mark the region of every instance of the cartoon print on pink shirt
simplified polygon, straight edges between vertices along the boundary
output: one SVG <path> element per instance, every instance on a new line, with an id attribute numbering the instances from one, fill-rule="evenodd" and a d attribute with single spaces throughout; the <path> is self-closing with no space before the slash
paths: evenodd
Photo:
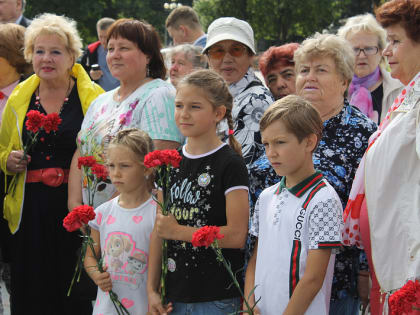
<path id="1" fill-rule="evenodd" d="M 113 282 L 119 282 L 127 285 L 133 289 L 137 289 L 140 285 L 140 284 L 146 280 L 146 273 L 148 265 L 148 254 L 143 250 L 136 248 L 136 244 L 131 235 L 123 232 L 112 232 L 107 235 L 105 242 L 105 262 L 109 267 L 108 271 L 110 272 Z"/>
<path id="2" fill-rule="evenodd" d="M 107 238 L 105 243 L 106 255 L 106 262 L 109 267 L 109 271 L 119 271 L 128 257 L 128 253 L 132 250 L 134 246 L 131 237 L 124 233 L 116 232 L 114 233 L 110 233 Z"/>

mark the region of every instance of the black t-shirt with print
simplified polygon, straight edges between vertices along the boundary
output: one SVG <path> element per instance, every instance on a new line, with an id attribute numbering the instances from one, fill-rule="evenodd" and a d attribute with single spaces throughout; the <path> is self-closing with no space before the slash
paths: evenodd
<path id="1" fill-rule="evenodd" d="M 237 189 L 248 189 L 247 169 L 242 158 L 227 145 L 223 144 L 216 149 L 203 155 L 192 156 L 187 153 L 184 146 L 180 152 L 183 158 L 179 168 L 171 171 L 169 190 L 169 208 L 176 218 L 179 224 L 197 227 L 208 225 L 226 226 L 226 204 L 225 193 Z M 190 242 L 174 241 L 168 241 L 168 262 L 167 293 L 168 301 L 190 303 L 211 301 L 240 296 L 229 275 L 222 264 L 217 261 L 213 249 L 204 247 L 194 248 Z M 244 263 L 243 251 L 239 249 L 223 249 L 223 255 L 231 264 L 233 272 L 240 270 Z M 241 278 L 242 273 L 238 272 L 238 282 L 243 282 Z"/>

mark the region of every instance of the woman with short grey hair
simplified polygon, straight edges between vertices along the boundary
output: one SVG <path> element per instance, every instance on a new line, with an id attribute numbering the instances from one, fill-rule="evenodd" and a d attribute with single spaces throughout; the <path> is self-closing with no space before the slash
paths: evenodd
<path id="1" fill-rule="evenodd" d="M 196 70 L 201 69 L 205 69 L 207 66 L 207 58 L 201 52 L 201 47 L 196 46 L 189 44 L 184 44 L 173 47 L 170 52 L 171 64 L 169 72 L 170 76 L 170 80 L 172 84 L 176 88 L 179 81 L 186 75 Z"/>
<path id="2" fill-rule="evenodd" d="M 361 159 L 367 147 L 369 138 L 376 129 L 376 124 L 355 107 L 351 106 L 346 98 L 346 91 L 352 79 L 355 60 L 354 53 L 349 43 L 344 39 L 338 36 L 329 34 L 316 34 L 304 41 L 294 54 L 296 74 L 296 93 L 310 102 L 320 112 L 324 127 L 320 143 L 313 155 L 314 166 L 322 173 L 338 194 L 344 209 L 347 202 L 355 173 Z M 335 267 L 331 293 L 330 314 L 351 315 L 358 314 L 359 302 L 357 289 L 360 251 L 354 248 L 345 248 L 336 255 Z M 368 268 L 366 263 L 363 268 Z"/>
<path id="3" fill-rule="evenodd" d="M 358 108 L 370 118 L 378 124 L 385 116 L 389 108 L 401 90 L 403 86 L 398 80 L 392 78 L 387 69 L 387 60 L 381 55 L 386 45 L 386 31 L 381 27 L 372 14 L 364 14 L 349 18 L 344 26 L 339 29 L 338 35 L 349 41 L 355 53 L 356 59 L 352 81 L 349 87 L 349 95 L 350 103 Z"/>

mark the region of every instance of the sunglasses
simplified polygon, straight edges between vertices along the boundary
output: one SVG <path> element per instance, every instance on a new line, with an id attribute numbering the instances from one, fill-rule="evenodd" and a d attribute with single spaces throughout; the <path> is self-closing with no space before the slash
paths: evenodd
<path id="1" fill-rule="evenodd" d="M 207 50 L 207 54 L 209 58 L 216 59 L 222 59 L 225 55 L 228 52 L 231 56 L 236 57 L 241 57 L 247 53 L 247 47 L 246 47 L 242 45 L 232 45 L 227 51 L 221 47 L 220 46 L 212 47 Z"/>

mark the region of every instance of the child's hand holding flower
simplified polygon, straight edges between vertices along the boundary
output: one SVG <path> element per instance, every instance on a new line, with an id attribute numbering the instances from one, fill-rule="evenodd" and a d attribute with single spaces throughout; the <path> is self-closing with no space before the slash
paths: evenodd
<path id="1" fill-rule="evenodd" d="M 102 291 L 107 292 L 108 292 L 112 290 L 112 282 L 111 278 L 110 273 L 107 272 L 108 267 L 104 265 L 103 270 L 105 272 L 101 272 L 98 270 L 91 271 L 90 274 L 92 278 L 95 283 Z"/>
<path id="2" fill-rule="evenodd" d="M 156 230 L 159 237 L 163 239 L 176 239 L 179 237 L 178 233 L 178 229 L 179 225 L 176 219 L 172 213 L 168 213 L 168 215 L 163 214 L 161 209 L 159 207 L 158 210 L 155 223 Z"/>

